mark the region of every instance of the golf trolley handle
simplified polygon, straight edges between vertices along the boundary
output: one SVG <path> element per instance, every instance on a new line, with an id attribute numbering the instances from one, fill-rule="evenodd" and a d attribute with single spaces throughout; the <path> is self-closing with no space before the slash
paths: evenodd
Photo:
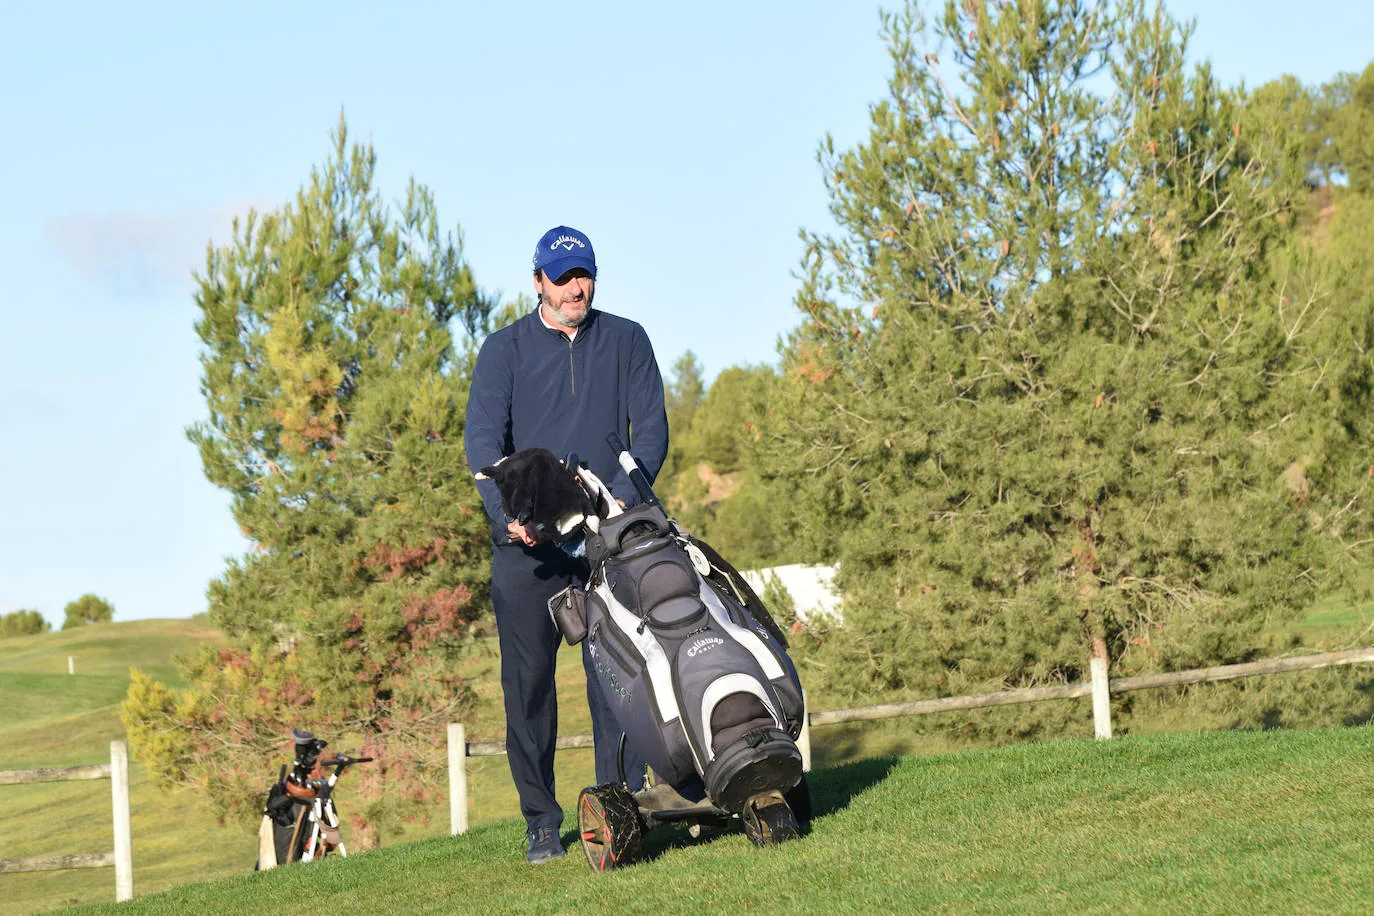
<path id="1" fill-rule="evenodd" d="M 323 767 L 336 766 L 348 766 L 354 764 L 367 762 L 371 762 L 376 758 L 370 757 L 362 757 L 356 758 L 341 754 L 333 758 L 319 761 L 319 765 Z"/>
<path id="2" fill-rule="evenodd" d="M 636 460 L 625 447 L 617 434 L 613 432 L 606 435 L 606 441 L 616 456 L 621 467 L 626 473 L 644 503 L 651 506 L 662 507 L 661 501 L 657 497 L 648 481 L 646 476 Z"/>

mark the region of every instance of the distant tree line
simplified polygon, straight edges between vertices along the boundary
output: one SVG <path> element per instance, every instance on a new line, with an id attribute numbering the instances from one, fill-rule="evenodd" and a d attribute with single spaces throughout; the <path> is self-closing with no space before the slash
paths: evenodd
<path id="1" fill-rule="evenodd" d="M 108 601 L 96 595 L 88 593 L 67 604 L 64 610 L 63 630 L 90 624 L 110 622 L 113 618 L 114 608 Z M 0 616 L 0 638 L 49 632 L 52 627 L 38 610 L 22 609 Z"/>
<path id="2" fill-rule="evenodd" d="M 0 616 L 0 638 L 5 638 L 43 633 L 51 630 L 51 624 L 47 622 L 41 613 L 35 610 L 27 609 L 20 609 Z"/>

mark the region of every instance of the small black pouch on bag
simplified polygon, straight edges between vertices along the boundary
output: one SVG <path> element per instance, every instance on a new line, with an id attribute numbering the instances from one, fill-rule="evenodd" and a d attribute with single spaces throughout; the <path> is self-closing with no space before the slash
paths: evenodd
<path id="1" fill-rule="evenodd" d="M 578 586 L 571 585 L 548 599 L 548 607 L 551 618 L 569 645 L 575 645 L 582 641 L 587 632 L 586 592 Z"/>
<path id="2" fill-rule="evenodd" d="M 279 826 L 287 827 L 292 824 L 295 813 L 292 809 L 294 801 L 286 792 L 284 781 L 277 783 L 270 787 L 265 806 L 264 814 Z"/>

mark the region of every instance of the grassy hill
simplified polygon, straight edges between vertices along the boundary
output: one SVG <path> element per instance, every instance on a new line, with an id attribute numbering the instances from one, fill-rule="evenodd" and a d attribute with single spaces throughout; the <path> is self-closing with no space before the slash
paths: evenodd
<path id="1" fill-rule="evenodd" d="M 818 816 L 810 836 L 779 847 L 755 850 L 739 832 L 700 842 L 667 827 L 654 833 L 650 861 L 612 874 L 592 874 L 579 852 L 537 869 L 521 862 L 521 828 L 510 822 L 480 828 L 467 835 L 385 848 L 351 858 L 184 887 L 123 906 L 90 908 L 88 913 L 278 913 L 301 907 L 336 913 L 769 912 L 1366 912 L 1374 895 L 1374 863 L 1367 826 L 1374 814 L 1370 728 L 1325 731 L 1225 733 L 1040 744 L 958 754 L 876 759 L 813 773 Z"/>
<path id="2" fill-rule="evenodd" d="M 128 687 L 128 668 L 134 664 L 173 684 L 178 682 L 173 655 L 219 637 L 203 623 L 190 620 L 150 620 L 96 625 L 0 641 L 0 770 L 108 762 L 110 741 L 125 737 L 116 710 Z M 187 811 L 186 799 L 170 799 L 150 783 L 141 765 L 131 766 L 131 803 L 137 885 L 152 889 L 184 882 L 188 875 L 224 876 L 233 873 L 231 851 L 247 847 L 252 840 L 237 829 L 216 827 L 211 819 Z M 111 851 L 113 847 L 109 780 L 0 787 L 0 858 Z M 0 913 L 32 913 L 66 905 L 113 898 L 113 868 L 0 876 Z M 67 675 L 68 655 L 74 659 L 75 675 Z"/>
<path id="3" fill-rule="evenodd" d="M 187 620 L 148 620 L 97 625 L 0 641 L 0 770 L 107 762 L 110 741 L 124 738 L 117 708 L 127 689 L 129 666 L 136 666 L 170 684 L 180 683 L 173 656 L 221 637 L 202 622 Z M 226 877 L 251 870 L 256 852 L 256 834 L 240 825 L 221 826 L 186 793 L 163 791 L 151 783 L 141 763 L 131 763 L 131 800 L 136 894 L 141 895 L 202 878 Z M 108 780 L 0 787 L 0 858 L 110 851 L 113 847 Z M 0 875 L 0 915 L 16 916 L 113 898 L 113 868 Z M 471 760 L 469 823 L 477 825 L 510 818 L 519 808 L 503 756 Z M 469 741 L 499 740 L 502 727 L 499 684 L 486 674 L 495 670 L 497 660 L 490 644 L 481 644 L 470 664 L 470 675 L 480 680 L 481 704 L 474 721 L 468 723 Z M 579 653 L 564 650 L 559 657 L 560 720 L 565 735 L 590 732 Z M 574 751 L 558 755 L 558 794 L 570 811 L 581 787 L 594 781 L 591 752 Z M 407 834 L 382 837 L 386 844 L 447 834 L 449 810 L 443 805 L 428 825 L 414 825 Z M 283 735 L 283 759 L 264 765 L 263 789 L 275 778 L 278 763 L 289 761 L 289 736 Z M 341 809 L 349 807 L 346 777 L 338 796 Z M 74 657 L 76 675 L 67 675 L 67 656 Z"/>
<path id="4" fill-rule="evenodd" d="M 169 683 L 179 683 L 173 656 L 219 636 L 202 622 L 191 620 L 154 620 L 96 625 L 63 632 L 0 640 L 0 770 L 107 761 L 109 741 L 124 737 L 116 710 L 127 686 L 129 666 L 135 665 Z M 186 794 L 165 792 L 150 783 L 140 763 L 131 766 L 136 894 L 140 897 L 195 880 L 243 875 L 252 867 L 256 837 L 241 825 L 220 826 Z M 0 787 L 0 858 L 108 851 L 112 848 L 108 781 Z M 481 869 L 519 863 L 520 826 L 510 820 L 518 807 L 504 757 L 469 761 L 470 823 L 479 829 L 456 847 L 446 840 L 417 844 L 404 853 L 397 844 L 440 837 L 447 833 L 447 808 L 435 812 L 433 822 L 382 839 L 386 848 L 365 857 L 383 863 L 387 856 L 450 856 L 453 848 L 490 851 Z M 848 781 L 864 782 L 871 770 L 851 762 L 881 756 L 884 773 L 901 754 L 942 752 L 952 747 L 943 737 L 913 737 L 909 719 L 826 728 L 813 735 L 815 757 L 821 791 L 839 799 Z M 15 916 L 113 899 L 112 868 L 0 876 L 0 914 Z M 1373 644 L 1374 602 L 1329 601 L 1314 607 L 1306 628 L 1332 646 Z M 468 726 L 470 741 L 499 740 L 502 724 L 494 648 L 483 643 L 469 663 L 469 675 L 478 681 L 481 706 Z M 559 683 L 561 729 L 564 734 L 586 734 L 590 729 L 578 652 L 560 652 Z M 558 795 L 571 812 L 579 788 L 593 781 L 591 753 L 573 750 L 557 755 Z M 287 754 L 289 739 L 283 735 L 283 759 L 264 765 L 264 790 Z M 348 809 L 347 782 L 340 788 L 340 807 Z M 1090 729 L 1087 702 L 1083 701 L 1084 733 Z M 67 676 L 67 656 L 74 658 L 76 675 Z M 1174 721 L 1169 730 L 1185 729 L 1190 723 Z M 518 868 L 513 874 L 528 884 L 529 876 Z M 831 708 L 822 696 L 814 708 Z"/>

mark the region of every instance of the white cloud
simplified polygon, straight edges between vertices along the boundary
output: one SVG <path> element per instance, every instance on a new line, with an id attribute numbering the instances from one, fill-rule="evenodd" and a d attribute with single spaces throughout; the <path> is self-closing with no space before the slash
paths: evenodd
<path id="1" fill-rule="evenodd" d="M 207 243 L 224 244 L 229 240 L 233 217 L 248 213 L 251 205 L 247 204 L 170 212 L 156 211 L 121 211 L 105 213 L 77 213 L 56 219 L 48 227 L 48 236 L 59 254 L 84 276 L 121 296 L 143 296 L 190 288 L 193 272 L 203 267 Z"/>
<path id="2" fill-rule="evenodd" d="M 13 431 L 17 429 L 22 421 L 45 420 L 57 420 L 67 416 L 68 410 L 63 402 L 47 393 L 29 386 L 22 386 L 3 392 L 0 396 L 0 427 Z"/>

